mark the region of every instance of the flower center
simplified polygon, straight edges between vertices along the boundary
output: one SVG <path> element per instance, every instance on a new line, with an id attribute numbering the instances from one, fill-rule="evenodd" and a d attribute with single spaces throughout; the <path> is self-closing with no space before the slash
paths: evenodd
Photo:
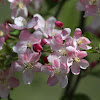
<path id="1" fill-rule="evenodd" d="M 30 48 L 31 48 L 32 44 L 29 40 L 27 43 L 27 47 Z"/>
<path id="2" fill-rule="evenodd" d="M 24 65 L 25 69 L 33 69 L 33 67 L 34 67 L 32 63 L 25 63 Z"/>
<path id="3" fill-rule="evenodd" d="M 18 6 L 21 10 L 24 10 L 24 4 L 21 2 L 20 3 L 19 1 Z"/>
<path id="4" fill-rule="evenodd" d="M 54 72 L 57 76 L 58 75 L 61 73 L 61 70 L 58 68 L 53 69 L 56 71 Z"/>
<path id="5" fill-rule="evenodd" d="M 91 5 L 96 5 L 97 0 L 90 0 L 89 3 Z"/>
<path id="6" fill-rule="evenodd" d="M 61 50 L 59 50 L 59 53 L 63 56 L 67 56 L 67 53 L 65 48 L 61 48 Z"/>
<path id="7" fill-rule="evenodd" d="M 77 57 L 76 58 L 75 56 L 74 61 L 78 63 L 80 62 L 80 59 Z"/>
<path id="8" fill-rule="evenodd" d="M 3 30 L 2 32 L 0 29 L 0 36 L 4 36 Z"/>

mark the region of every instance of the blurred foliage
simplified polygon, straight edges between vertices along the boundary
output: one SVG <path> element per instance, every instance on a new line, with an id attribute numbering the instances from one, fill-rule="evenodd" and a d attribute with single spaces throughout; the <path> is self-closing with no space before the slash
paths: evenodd
<path id="1" fill-rule="evenodd" d="M 77 94 L 75 95 L 73 100 L 91 100 L 88 95 L 84 94 Z"/>

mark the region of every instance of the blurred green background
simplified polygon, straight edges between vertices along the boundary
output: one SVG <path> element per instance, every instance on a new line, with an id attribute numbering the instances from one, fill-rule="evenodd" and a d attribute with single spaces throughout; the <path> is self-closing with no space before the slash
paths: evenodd
<path id="1" fill-rule="evenodd" d="M 12 91 L 11 90 L 10 95 L 12 99 L 13 100 L 60 100 L 61 97 L 64 91 L 58 84 L 56 86 L 52 87 L 47 86 L 46 81 L 48 77 L 48 76 L 42 73 L 35 73 L 34 75 L 34 79 L 32 84 L 31 85 L 27 85 L 23 84 L 21 77 L 21 73 L 15 75 L 20 79 L 20 86 L 16 88 Z M 76 10 L 76 2 L 79 0 L 69 0 L 69 1 L 65 3 L 58 18 L 58 20 L 62 21 L 64 23 L 64 27 L 68 27 L 72 29 L 72 35 L 75 29 L 79 24 L 80 12 Z M 82 94 L 87 95 L 90 99 L 87 100 L 100 100 L 100 77 L 91 76 L 89 75 L 81 80 L 77 89 L 76 94 Z M 7 4 L 4 6 L 0 4 L 0 23 L 4 23 L 5 21 L 6 20 L 10 18 L 10 12 L 11 12 L 9 7 L 9 3 L 5 3 Z M 89 54 L 88 57 L 90 62 L 92 61 L 96 61 L 100 55 L 96 54 Z M 93 43 L 96 47 L 100 43 L 100 39 L 96 37 L 95 36 L 92 40 L 92 45 Z M 98 71 L 100 71 L 100 65 L 99 65 L 94 68 L 93 72 Z M 56 7 L 55 7 L 49 11 L 52 12 L 50 16 L 51 16 L 55 13 Z M 87 22 L 88 25 L 90 22 L 88 17 Z M 32 14 L 34 13 L 31 8 L 31 12 Z M 8 99 L 4 99 L 2 100 L 6 100 Z M 83 99 L 79 99 L 77 100 L 81 100 Z M 84 100 L 86 100 L 85 98 Z"/>

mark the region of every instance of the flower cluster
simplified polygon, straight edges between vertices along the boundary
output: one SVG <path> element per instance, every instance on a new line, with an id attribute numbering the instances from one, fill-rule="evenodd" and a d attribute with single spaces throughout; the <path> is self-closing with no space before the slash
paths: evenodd
<path id="1" fill-rule="evenodd" d="M 46 20 L 39 14 L 34 14 L 32 18 L 29 21 L 27 17 L 28 15 L 28 11 L 27 7 L 33 3 L 34 6 L 35 4 L 35 10 L 37 10 L 40 8 L 40 4 L 42 4 L 43 0 L 8 0 L 10 3 L 10 7 L 12 11 L 12 12 L 11 16 L 14 21 L 14 24 L 8 23 L 5 24 L 7 25 L 0 24 L 0 53 L 4 49 L 5 45 L 8 52 L 3 54 L 6 55 L 4 58 L 10 59 L 10 55 L 13 58 L 12 55 L 17 55 L 17 59 L 11 60 L 13 59 L 9 60 L 8 61 L 7 64 L 3 64 L 5 68 L 0 69 L 0 98 L 4 98 L 8 97 L 9 93 L 9 90 L 18 86 L 19 84 L 19 80 L 14 77 L 15 72 L 22 72 L 22 79 L 25 85 L 26 84 L 31 84 L 34 76 L 34 72 L 42 72 L 48 75 L 49 75 L 49 77 L 47 81 L 48 86 L 53 86 L 57 84 L 59 82 L 61 87 L 64 88 L 68 85 L 68 80 L 67 76 L 70 71 L 75 75 L 79 75 L 81 70 L 82 69 L 86 69 L 89 65 L 88 61 L 84 59 L 87 55 L 86 49 L 87 50 L 93 48 L 88 45 L 91 43 L 89 39 L 83 36 L 80 28 L 76 28 L 73 37 L 69 35 L 71 34 L 71 28 L 64 28 L 63 22 L 57 21 L 55 17 L 50 17 Z M 99 1 L 93 0 L 88 0 L 90 1 L 85 0 L 81 0 L 78 4 L 78 9 L 81 4 L 83 8 L 81 9 L 84 10 L 86 9 L 86 15 L 88 15 L 97 14 L 99 7 L 98 5 Z M 16 38 L 13 38 L 17 40 L 13 42 L 13 46 L 8 44 L 9 41 L 6 41 L 13 37 L 10 33 L 10 28 L 17 30 L 20 32 Z M 89 10 L 91 11 L 90 6 L 96 6 L 96 13 L 95 11 L 89 12 Z M 43 55 L 41 54 L 46 53 L 50 53 L 44 57 L 44 60 L 42 64 L 41 59 L 43 60 Z M 53 0 L 57 2 L 59 0 Z M 8 69 L 8 66 L 12 66 L 10 67 Z M 10 63 L 9 65 L 8 63 L 9 61 Z M 3 57 L 0 58 L 1 60 Z M 45 48 L 48 47 L 48 49 Z"/>
<path id="2" fill-rule="evenodd" d="M 22 78 L 25 84 L 31 84 L 33 79 L 33 72 L 42 72 L 47 74 L 50 75 L 48 79 L 47 84 L 50 86 L 56 85 L 59 81 L 60 83 L 60 85 L 63 89 L 68 84 L 68 80 L 67 75 L 71 68 L 71 70 L 74 75 L 78 75 L 80 73 L 80 69 L 86 69 L 89 65 L 88 61 L 87 61 L 84 59 L 83 58 L 87 56 L 87 52 L 84 50 L 88 50 L 92 48 L 91 47 L 87 45 L 91 43 L 89 39 L 83 36 L 81 36 L 82 32 L 81 29 L 78 28 L 76 29 L 73 37 L 70 36 L 71 30 L 70 28 L 62 28 L 63 26 L 62 22 L 56 21 L 56 18 L 52 17 L 49 18 L 45 21 L 43 17 L 41 15 L 37 14 L 36 13 L 33 17 L 32 21 L 30 21 L 23 28 L 23 24 L 20 24 L 24 21 L 18 19 L 20 19 L 23 17 L 16 18 L 15 21 L 14 21 L 16 25 L 9 24 L 13 28 L 22 30 L 19 36 L 19 40 L 20 39 L 17 44 L 13 47 L 13 51 L 17 53 L 18 55 L 18 60 L 13 63 L 12 63 L 11 67 L 14 72 L 22 71 Z M 50 63 L 50 65 L 44 65 L 39 62 L 39 60 L 41 57 L 42 52 L 44 52 L 44 48 L 42 48 L 46 45 L 47 45 L 50 47 L 50 51 L 52 51 L 47 58 L 48 63 Z M 32 34 L 27 30 L 28 28 L 27 26 L 31 26 L 29 28 L 34 28 L 35 30 Z M 63 29 L 61 30 L 55 29 L 55 25 L 61 28 Z M 16 21 L 17 18 L 18 21 Z M 36 18 L 37 20 L 34 19 Z"/>
<path id="3" fill-rule="evenodd" d="M 81 11 L 85 11 L 85 16 L 96 16 L 100 15 L 100 0 L 80 0 L 77 4 L 77 9 Z"/>

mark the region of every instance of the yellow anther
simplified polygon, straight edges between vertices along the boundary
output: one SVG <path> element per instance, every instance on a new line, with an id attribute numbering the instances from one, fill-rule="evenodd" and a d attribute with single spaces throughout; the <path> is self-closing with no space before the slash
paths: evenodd
<path id="1" fill-rule="evenodd" d="M 62 72 L 61 71 L 59 68 L 55 68 L 55 74 L 58 75 Z"/>
<path id="2" fill-rule="evenodd" d="M 24 4 L 21 2 L 20 3 L 19 1 L 18 6 L 21 10 L 24 10 Z"/>
<path id="3" fill-rule="evenodd" d="M 61 50 L 57 51 L 63 56 L 67 56 L 67 53 L 65 48 L 61 48 Z"/>
<path id="4" fill-rule="evenodd" d="M 30 48 L 31 48 L 32 44 L 30 41 L 28 42 L 27 43 L 27 47 Z"/>
<path id="5" fill-rule="evenodd" d="M 24 65 L 25 69 L 33 69 L 34 65 L 33 67 L 33 64 L 29 63 L 25 64 Z"/>
<path id="6" fill-rule="evenodd" d="M 80 39 L 77 43 L 77 45 L 79 45 L 83 43 L 82 39 L 81 41 Z"/>
<path id="7" fill-rule="evenodd" d="M 74 61 L 78 63 L 80 62 L 80 59 L 77 57 L 76 58 L 75 56 Z"/>
<path id="8" fill-rule="evenodd" d="M 3 30 L 2 32 L 0 29 L 0 36 L 4 36 Z"/>
<path id="9" fill-rule="evenodd" d="M 97 0 L 90 0 L 89 3 L 91 5 L 96 5 Z"/>

